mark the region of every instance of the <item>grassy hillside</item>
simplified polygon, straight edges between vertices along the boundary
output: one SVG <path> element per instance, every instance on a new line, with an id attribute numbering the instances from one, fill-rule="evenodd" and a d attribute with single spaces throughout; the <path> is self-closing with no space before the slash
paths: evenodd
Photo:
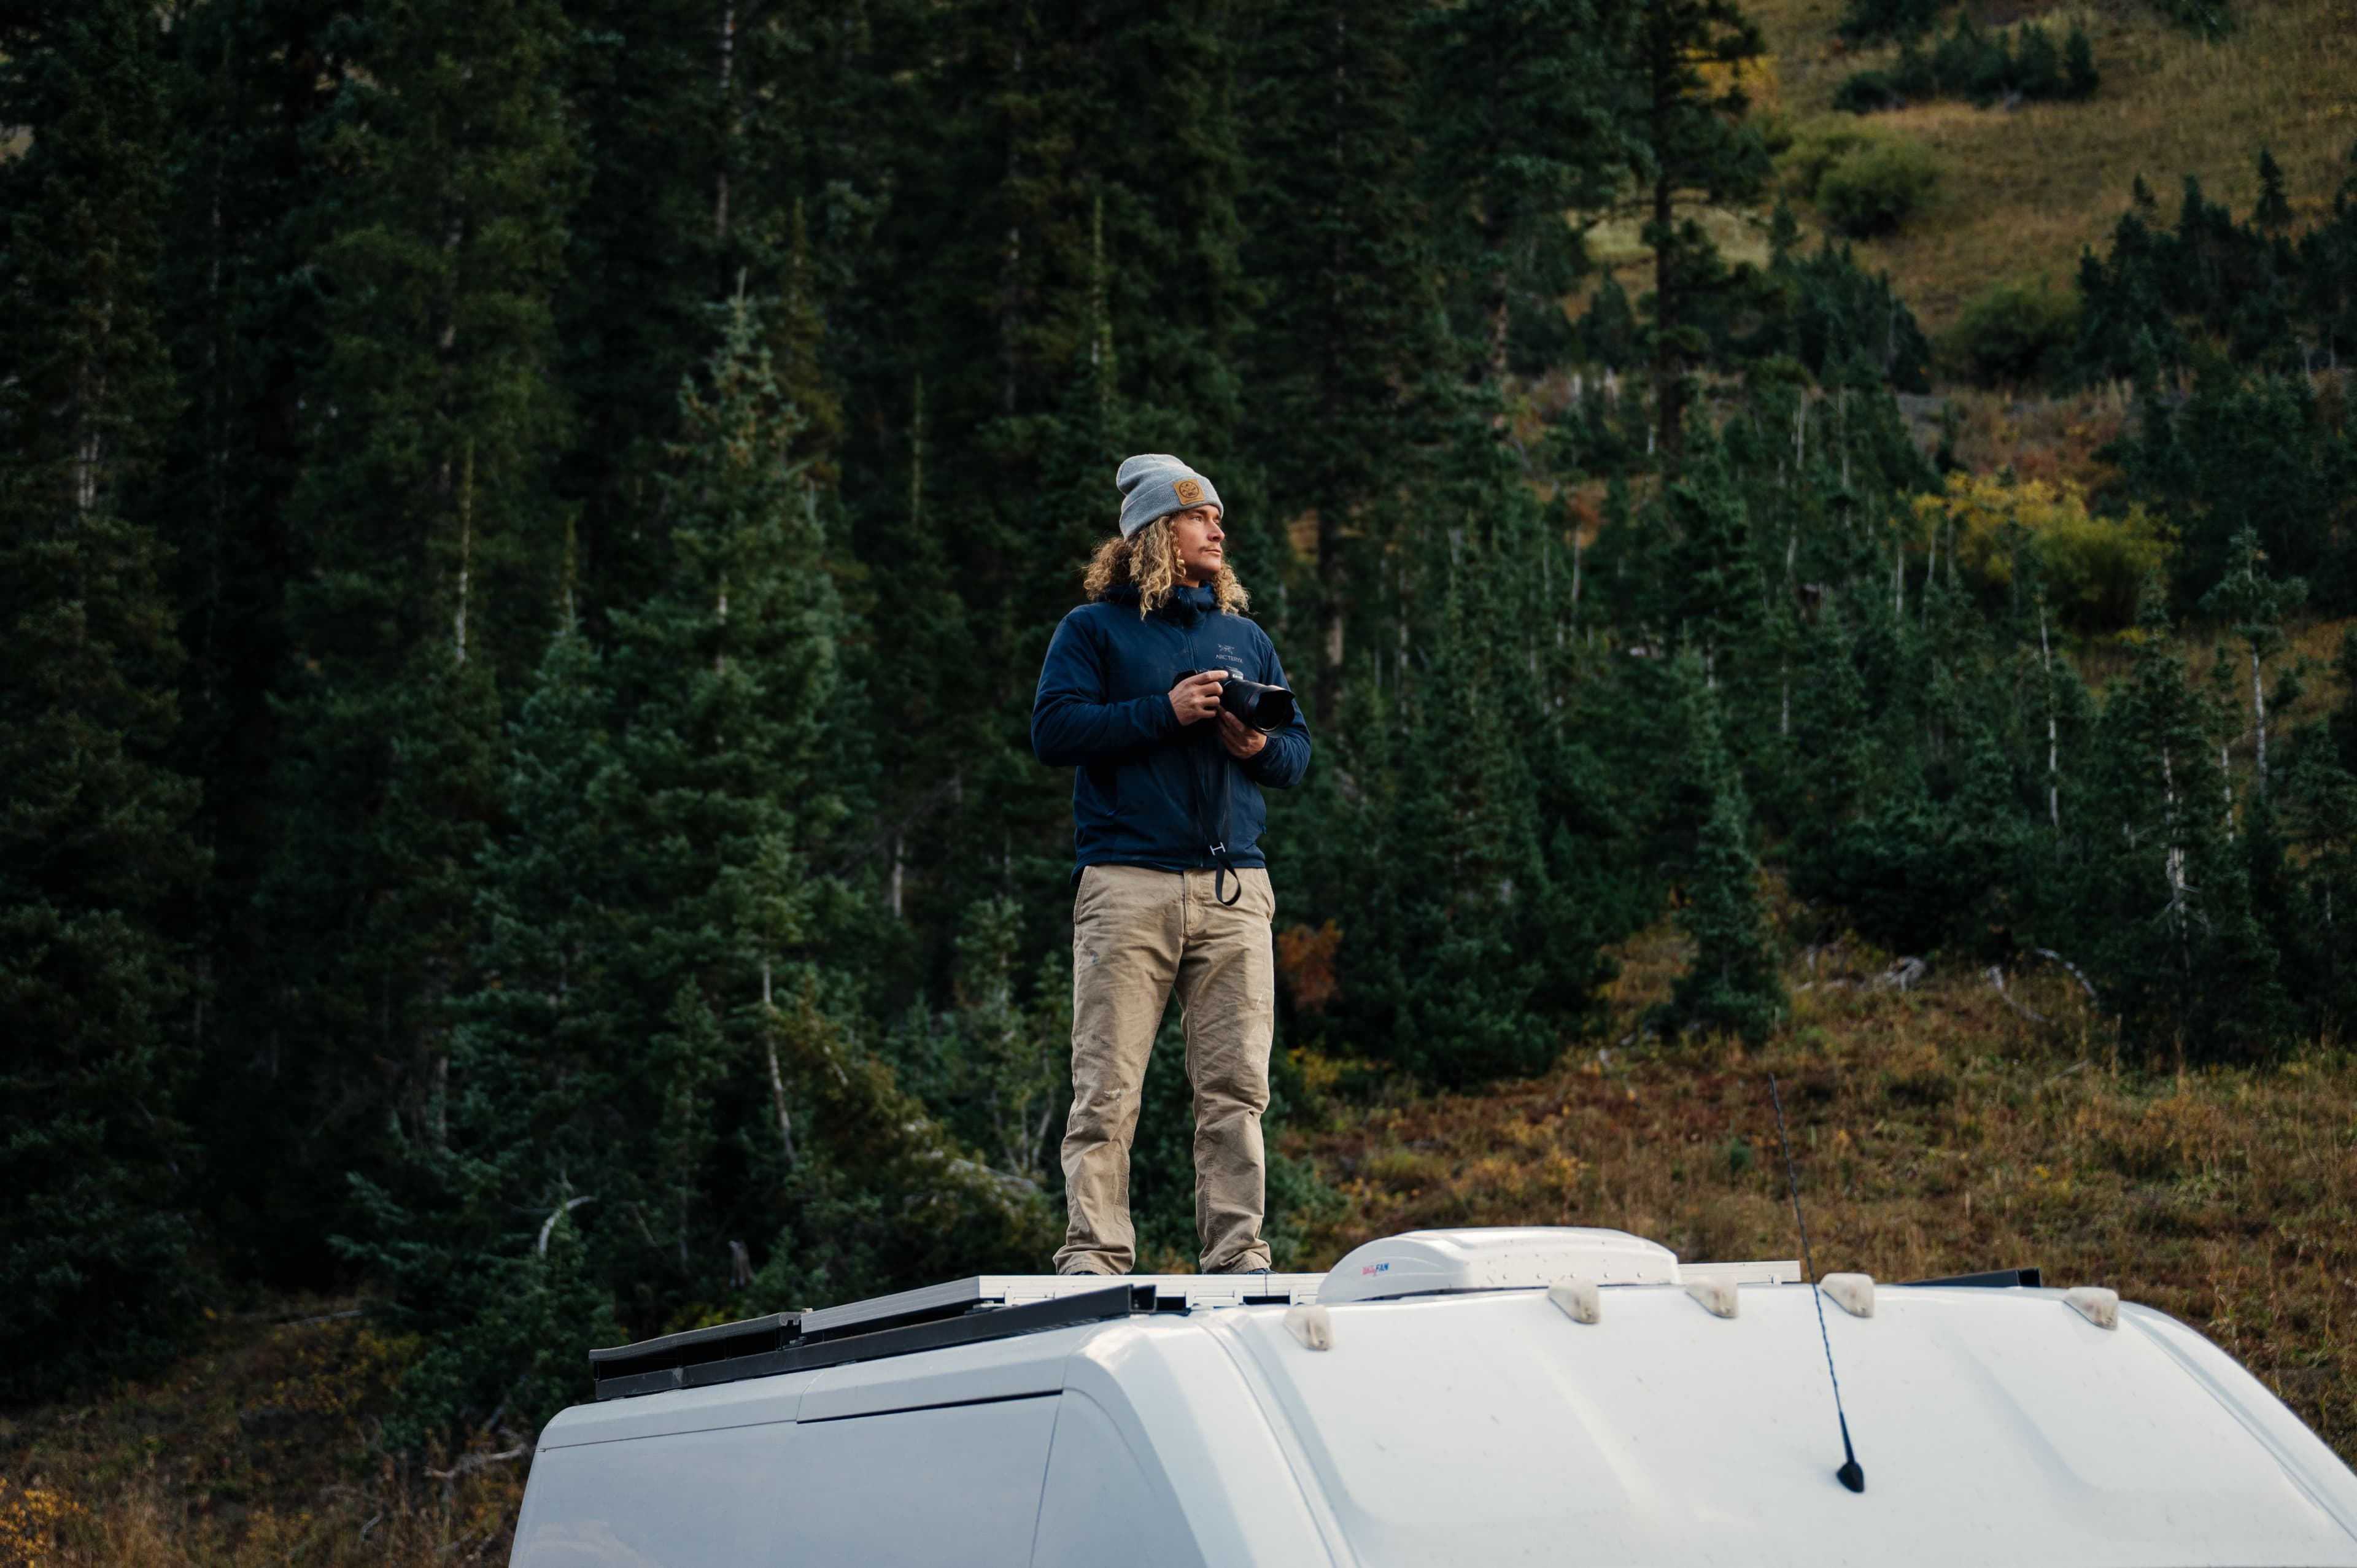
<path id="1" fill-rule="evenodd" d="M 130 1385 L 102 1400 L 57 1405 L 0 1417 L 0 1564 L 38 1568 L 246 1568 L 298 1563 L 307 1568 L 364 1563 L 386 1568 L 505 1562 L 523 1469 L 505 1435 L 454 1460 L 439 1455 L 415 1464 L 388 1457 L 373 1446 L 377 1420 L 411 1348 L 371 1332 L 351 1302 L 292 1303 L 210 1320 L 204 1348 L 153 1383 Z"/>
<path id="2" fill-rule="evenodd" d="M 1679 939 L 1660 931 L 1630 945 L 1615 992 L 1615 1044 L 1576 1051 L 1551 1075 L 1481 1095 L 1403 1096 L 1332 1111 L 1325 1125 L 1295 1136 L 1346 1199 L 1319 1236 L 1321 1262 L 1365 1239 L 1422 1226 L 1583 1223 L 1631 1230 L 1700 1261 L 1797 1255 L 1767 1075 L 1781 1078 L 1819 1270 L 1858 1269 L 1892 1281 L 2034 1263 L 2051 1283 L 2103 1283 L 2192 1323 L 2240 1359 L 2349 1458 L 2357 1453 L 2357 1063 L 2341 1053 L 2265 1069 L 2140 1073 L 2120 1064 L 2078 984 L 2054 967 L 2008 979 L 2002 995 L 1986 975 L 1935 961 L 1914 981 L 1888 956 L 1847 945 L 1804 951 L 1787 972 L 1793 1012 L 1769 1048 L 1652 1040 L 1639 1027 L 1683 962 Z"/>
<path id="3" fill-rule="evenodd" d="M 2184 176 L 2198 177 L 2210 196 L 2245 212 L 2256 190 L 2252 164 L 2260 146 L 2269 146 L 2287 173 L 2297 220 L 2304 222 L 2324 208 L 2357 133 L 2357 13 L 2341 0 L 2234 0 L 2235 31 L 2212 43 L 2169 25 L 2147 5 L 1986 6 L 1980 15 L 1991 25 L 2043 15 L 2059 29 L 2075 19 L 2088 29 L 2104 81 L 2093 102 L 1976 109 L 1957 102 L 1926 104 L 1875 117 L 1928 143 L 1943 161 L 1943 188 L 1930 210 L 1898 235 L 1859 244 L 1870 265 L 1887 268 L 1929 328 L 1943 324 L 1964 298 L 1992 280 L 2048 278 L 2066 284 L 2083 246 L 2102 241 L 2128 202 L 2133 178 L 2141 174 L 2171 212 Z M 1767 0 L 1755 6 L 1775 54 L 1774 101 L 1795 120 L 1829 111 L 1835 88 L 1851 71 L 1886 62 L 1895 49 L 1848 51 L 1834 35 L 1843 0 Z"/>
<path id="4" fill-rule="evenodd" d="M 2103 245 L 2142 175 L 2166 218 L 2173 218 L 2186 176 L 2197 177 L 2208 196 L 2246 214 L 2257 190 L 2254 162 L 2263 145 L 2283 165 L 2297 228 L 2325 211 L 2357 138 L 2357 11 L 2338 0 L 2235 0 L 2236 29 L 2213 42 L 2172 26 L 2144 3 L 2087 6 L 1999 4 L 1975 12 L 1989 27 L 2040 16 L 2058 36 L 2075 21 L 2089 33 L 2103 81 L 2093 101 L 1982 107 L 1943 100 L 1867 117 L 1875 124 L 1925 143 L 1938 158 L 1942 182 L 1929 207 L 1893 235 L 1856 241 L 1861 262 L 1889 274 L 1927 329 L 1935 332 L 1978 290 L 2001 280 L 2070 285 L 2083 246 Z M 1760 19 L 1772 56 L 1749 81 L 1765 123 L 1789 129 L 1831 113 L 1835 90 L 1851 72 L 1889 64 L 1896 46 L 1851 49 L 1835 35 L 1845 0 L 1767 0 L 1749 8 Z M 1633 294 L 1649 286 L 1634 215 L 1602 221 L 1590 233 L 1591 251 Z M 1704 225 L 1730 259 L 1764 262 L 1768 245 L 1764 210 L 1702 212 Z M 1803 205 L 1799 214 L 1813 238 L 1817 216 Z"/>

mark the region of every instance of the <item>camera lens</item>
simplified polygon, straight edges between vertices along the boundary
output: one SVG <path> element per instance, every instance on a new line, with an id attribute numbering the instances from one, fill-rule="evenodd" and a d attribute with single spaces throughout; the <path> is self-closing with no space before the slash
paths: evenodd
<path id="1" fill-rule="evenodd" d="M 1265 734 L 1284 728 L 1294 717 L 1295 703 L 1293 694 L 1286 688 L 1256 682 L 1235 677 L 1224 682 L 1221 704 L 1245 725 Z"/>

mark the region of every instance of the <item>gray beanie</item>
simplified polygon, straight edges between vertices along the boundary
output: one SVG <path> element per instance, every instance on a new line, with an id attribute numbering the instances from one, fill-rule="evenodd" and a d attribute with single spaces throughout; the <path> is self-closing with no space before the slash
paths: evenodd
<path id="1" fill-rule="evenodd" d="M 1161 516 L 1202 504 L 1223 506 L 1212 483 L 1176 457 L 1160 454 L 1143 454 L 1125 458 L 1117 471 L 1116 483 L 1125 495 L 1120 513 L 1120 531 L 1125 539 Z"/>

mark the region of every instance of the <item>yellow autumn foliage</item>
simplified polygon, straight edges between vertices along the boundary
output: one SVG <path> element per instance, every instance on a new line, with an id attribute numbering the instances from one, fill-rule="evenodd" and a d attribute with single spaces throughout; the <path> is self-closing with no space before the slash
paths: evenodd
<path id="1" fill-rule="evenodd" d="M 45 1568 L 51 1560 L 57 1527 L 83 1514 L 80 1506 L 57 1491 L 37 1484 L 12 1486 L 7 1478 L 0 1477 L 0 1563 L 11 1568 Z"/>
<path id="2" fill-rule="evenodd" d="M 2173 545 L 2167 527 L 2136 505 L 2121 517 L 2098 516 L 2089 510 L 2083 488 L 2068 480 L 2022 479 L 2008 475 L 1952 473 L 1943 492 L 1917 497 L 1913 513 L 1927 543 L 1936 531 L 1938 548 L 1982 585 L 1997 588 L 2011 584 L 2026 553 L 2034 553 L 2048 600 L 2062 618 L 2088 629 L 2115 629 L 2133 623 L 2141 585 L 2149 574 L 2166 569 Z"/>

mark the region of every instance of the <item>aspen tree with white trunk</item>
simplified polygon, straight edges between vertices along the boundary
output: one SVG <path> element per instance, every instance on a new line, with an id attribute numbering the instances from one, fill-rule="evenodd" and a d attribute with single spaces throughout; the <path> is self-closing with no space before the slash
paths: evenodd
<path id="1" fill-rule="evenodd" d="M 2264 662 L 2287 646 L 2282 622 L 2307 598 L 2308 585 L 2303 578 L 2273 579 L 2261 569 L 2266 558 L 2255 531 L 2246 527 L 2237 532 L 2231 544 L 2232 567 L 2224 578 L 2201 599 L 2201 610 L 2226 622 L 2245 650 L 2249 663 L 2255 778 L 2258 790 L 2264 795 L 2269 787 L 2267 698 Z"/>

